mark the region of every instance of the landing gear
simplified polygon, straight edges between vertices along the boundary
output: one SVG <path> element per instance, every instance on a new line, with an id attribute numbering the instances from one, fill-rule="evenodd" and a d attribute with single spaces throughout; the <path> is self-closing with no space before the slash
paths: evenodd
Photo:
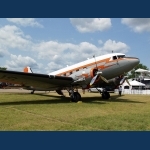
<path id="1" fill-rule="evenodd" d="M 102 92 L 102 98 L 105 99 L 109 99 L 110 97 L 110 96 L 109 92 L 105 91 L 106 92 Z"/>
<path id="2" fill-rule="evenodd" d="M 108 93 L 107 91 L 104 87 L 102 91 L 97 88 L 97 89 L 100 93 L 101 94 L 103 99 L 109 99 L 110 97 L 109 91 Z"/>
<path id="3" fill-rule="evenodd" d="M 81 96 L 79 92 L 78 91 L 70 90 L 69 89 L 69 94 L 72 102 L 77 102 L 81 100 Z"/>
<path id="4" fill-rule="evenodd" d="M 81 95 L 77 92 L 72 92 L 74 93 L 70 95 L 72 103 L 73 102 L 77 102 L 81 100 Z"/>
<path id="5" fill-rule="evenodd" d="M 32 89 L 31 94 L 34 94 L 35 90 L 33 90 Z"/>

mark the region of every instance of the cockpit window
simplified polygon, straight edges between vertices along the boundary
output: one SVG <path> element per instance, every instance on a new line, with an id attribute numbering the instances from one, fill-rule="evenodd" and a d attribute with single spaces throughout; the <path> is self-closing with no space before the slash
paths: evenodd
<path id="1" fill-rule="evenodd" d="M 115 56 L 113 56 L 113 60 L 117 59 L 117 57 Z"/>
<path id="2" fill-rule="evenodd" d="M 124 55 L 119 55 L 117 56 L 119 60 L 119 58 L 124 58 L 126 56 Z"/>
<path id="3" fill-rule="evenodd" d="M 110 61 L 118 59 L 123 58 L 126 56 L 124 55 L 113 55 L 110 60 Z"/>

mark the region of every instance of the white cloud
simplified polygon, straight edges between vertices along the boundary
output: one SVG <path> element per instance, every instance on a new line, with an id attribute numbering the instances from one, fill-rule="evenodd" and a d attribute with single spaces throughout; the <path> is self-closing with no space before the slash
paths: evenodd
<path id="1" fill-rule="evenodd" d="M 49 72 L 62 68 L 67 66 L 65 65 L 71 65 L 87 59 L 88 58 L 92 58 L 94 54 L 96 56 L 104 54 L 109 53 L 113 50 L 115 52 L 126 52 L 130 49 L 129 48 L 126 44 L 118 41 L 118 42 L 111 40 L 107 40 L 106 42 L 98 41 L 99 42 L 98 46 L 88 42 L 84 41 L 77 44 L 69 43 L 63 43 L 56 41 L 45 41 L 37 43 L 33 42 L 31 38 L 27 38 L 29 37 L 23 33 L 21 29 L 15 26 L 6 25 L 6 26 L 0 28 L 0 57 L 3 57 L 4 55 L 9 54 L 10 60 L 6 62 L 6 67 L 10 70 L 23 70 L 24 66 L 29 66 L 34 69 L 38 68 L 39 69 L 40 68 L 41 73 L 45 72 L 45 69 L 48 73 Z M 27 56 L 19 55 L 20 54 L 19 50 L 27 50 L 22 53 L 25 53 L 29 52 L 29 56 L 27 53 Z M 11 55 L 8 53 L 12 53 L 12 49 L 13 50 L 15 55 L 11 54 Z M 37 63 L 36 60 L 40 62 L 42 60 L 41 64 Z M 42 66 L 42 64 L 46 67 L 44 69 Z M 37 59 L 41 59 L 41 60 L 37 60 Z M 34 57 L 35 59 L 31 58 Z M 47 67 L 46 63 L 48 64 Z M 18 52 L 15 51 L 17 50 Z"/>
<path id="2" fill-rule="evenodd" d="M 39 23 L 33 18 L 8 18 L 6 19 L 10 22 L 16 23 L 14 24 L 20 25 L 25 27 L 29 26 L 34 27 L 38 27 L 42 28 L 44 26 Z"/>
<path id="3" fill-rule="evenodd" d="M 101 43 L 103 44 L 97 46 L 91 43 L 86 42 L 82 42 L 78 44 L 66 43 L 61 43 L 56 41 L 52 41 L 42 42 L 38 44 L 35 43 L 31 45 L 30 50 L 32 50 L 32 53 L 35 54 L 34 57 L 36 57 L 35 55 L 40 59 L 44 61 L 49 62 L 46 66 L 45 68 L 41 67 L 42 65 L 37 63 L 34 59 L 28 56 L 25 57 L 20 55 L 15 55 L 11 54 L 10 59 L 11 60 L 6 62 L 6 67 L 10 70 L 22 70 L 25 66 L 29 66 L 34 69 L 41 69 L 41 73 L 45 72 L 46 71 L 48 73 L 62 68 L 68 66 L 66 65 L 71 65 L 87 59 L 87 58 L 91 58 L 94 56 L 92 55 L 98 56 L 104 54 L 110 53 L 113 49 L 114 52 L 122 52 L 122 53 L 126 52 L 130 49 L 129 48 L 125 43 L 121 42 L 117 42 L 109 39 L 105 42 Z"/>
<path id="4" fill-rule="evenodd" d="M 108 53 L 113 51 L 114 52 L 119 52 L 126 53 L 129 49 L 129 48 L 125 43 L 113 41 L 109 39 L 110 40 L 108 40 L 105 42 L 103 48 L 102 46 L 102 50 Z"/>
<path id="5" fill-rule="evenodd" d="M 2 50 L 0 45 L 0 57 L 3 57 L 10 54 L 9 53 L 7 50 L 3 49 Z"/>
<path id="6" fill-rule="evenodd" d="M 18 55 L 15 55 L 11 54 L 10 59 L 12 60 L 6 61 L 6 66 L 8 69 L 9 70 L 20 70 L 18 71 L 23 70 L 24 67 L 29 66 L 32 68 L 37 68 L 38 66 L 37 62 L 33 59 L 32 58 L 27 56 L 25 57 L 24 57 L 20 55 L 16 56 Z"/>
<path id="7" fill-rule="evenodd" d="M 104 42 L 102 40 L 98 40 L 98 43 L 101 44 Z"/>
<path id="8" fill-rule="evenodd" d="M 8 48 L 25 50 L 29 48 L 30 47 L 32 43 L 31 42 L 18 27 L 14 26 L 7 25 L 1 28 L 0 29 L 0 45 L 1 49 L 8 49 Z"/>
<path id="9" fill-rule="evenodd" d="M 38 57 L 42 59 L 48 58 L 53 59 L 58 61 L 58 57 L 60 60 L 61 58 L 67 55 L 67 58 L 69 55 L 69 58 L 73 59 L 74 55 L 77 54 L 77 56 L 84 58 L 85 55 L 92 56 L 92 54 L 96 53 L 100 53 L 102 51 L 109 52 L 113 50 L 115 53 L 115 51 L 118 52 L 118 51 L 123 52 L 127 52 L 129 48 L 125 43 L 121 42 L 117 42 L 109 39 L 104 43 L 101 42 L 101 47 L 99 47 L 91 43 L 87 42 L 82 42 L 78 44 L 66 43 L 61 43 L 54 41 L 42 42 L 38 44 L 35 44 L 33 48 L 34 51 L 38 52 Z M 59 54 L 62 57 L 60 58 L 59 58 Z M 80 55 L 82 52 L 82 56 Z"/>
<path id="10" fill-rule="evenodd" d="M 57 62 L 52 62 L 48 63 L 46 68 L 45 69 L 47 73 L 49 73 L 55 71 L 59 69 L 62 69 L 62 64 L 61 64 L 56 61 Z"/>
<path id="11" fill-rule="evenodd" d="M 38 44 L 35 44 L 32 49 L 33 50 L 38 52 L 38 56 L 40 59 L 45 58 L 52 58 L 53 56 L 61 53 L 65 50 L 70 49 L 74 50 L 74 45 L 70 43 L 61 43 L 54 41 L 49 41 L 45 42 L 42 42 Z"/>
<path id="12" fill-rule="evenodd" d="M 94 54 L 96 56 L 109 53 L 113 52 L 119 52 L 124 53 L 128 51 L 129 49 L 129 48 L 125 43 L 121 42 L 117 42 L 109 39 L 105 42 L 101 43 L 101 45 L 97 46 L 91 43 L 86 42 L 82 42 L 78 44 L 66 43 L 60 43 L 56 41 L 52 41 L 42 42 L 34 46 L 33 49 L 37 53 L 39 58 L 45 60 L 49 60 L 48 67 L 46 67 L 47 72 L 51 72 L 67 66 L 67 65 L 71 65 L 87 59 L 88 58 L 92 58 Z"/>
<path id="13" fill-rule="evenodd" d="M 71 43 L 61 43 L 54 41 L 50 41 L 46 42 L 42 42 L 38 44 L 36 44 L 33 48 L 33 50 L 38 52 L 38 57 L 41 58 L 51 58 L 51 59 L 55 56 L 57 55 L 57 57 L 60 55 L 62 56 L 60 57 L 63 57 L 67 55 L 67 58 L 69 55 L 69 59 L 73 59 L 74 55 L 75 54 L 79 55 L 81 52 L 85 54 L 89 54 L 95 52 L 97 49 L 98 48 L 94 45 L 90 43 L 86 42 L 82 42 L 76 45 Z M 61 54 L 65 54 L 63 55 L 61 55 Z"/>
<path id="14" fill-rule="evenodd" d="M 111 26 L 111 20 L 108 18 L 71 18 L 70 20 L 73 26 L 75 26 L 78 31 L 82 33 L 91 32 L 99 31 L 103 31 L 109 29 Z"/>
<path id="15" fill-rule="evenodd" d="M 141 33 L 145 31 L 146 33 L 146 31 L 150 32 L 150 18 L 124 18 L 121 20 L 122 24 L 124 24 L 128 26 L 135 32 Z"/>

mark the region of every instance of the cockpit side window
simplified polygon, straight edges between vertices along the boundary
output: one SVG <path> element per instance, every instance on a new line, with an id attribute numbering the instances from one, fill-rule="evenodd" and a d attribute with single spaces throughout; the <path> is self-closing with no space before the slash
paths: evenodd
<path id="1" fill-rule="evenodd" d="M 117 59 L 117 57 L 115 56 L 113 56 L 113 60 Z"/>

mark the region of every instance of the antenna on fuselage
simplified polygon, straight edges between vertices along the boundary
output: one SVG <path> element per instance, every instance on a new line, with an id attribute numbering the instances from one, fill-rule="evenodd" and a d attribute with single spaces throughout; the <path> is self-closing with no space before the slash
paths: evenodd
<path id="1" fill-rule="evenodd" d="M 97 69 L 98 69 L 95 56 L 94 54 L 93 57 L 95 60 L 95 64 Z"/>

